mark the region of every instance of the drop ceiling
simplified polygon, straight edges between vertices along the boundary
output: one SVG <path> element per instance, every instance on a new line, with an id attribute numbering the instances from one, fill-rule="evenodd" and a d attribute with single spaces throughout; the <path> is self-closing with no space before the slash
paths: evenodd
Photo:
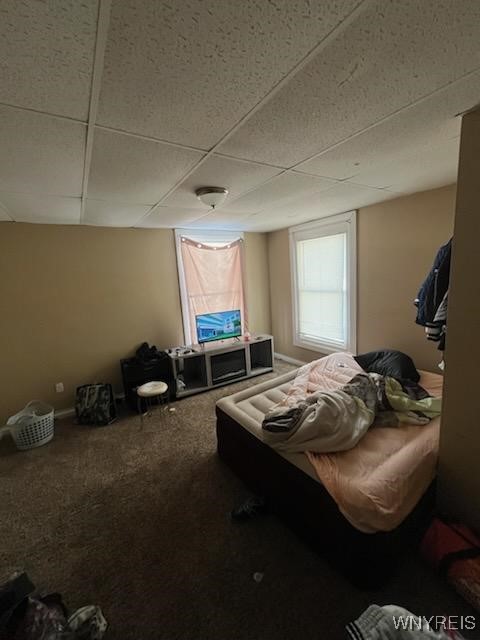
<path id="1" fill-rule="evenodd" d="M 267 231 L 456 182 L 460 121 L 458 115 L 480 104 L 480 3 L 476 0 L 215 0 L 81 0 L 1 0 L 0 17 L 0 221 L 149 228 L 191 227 Z M 207 185 L 225 186 L 231 192 L 223 207 L 211 212 L 194 197 L 195 188 Z"/>

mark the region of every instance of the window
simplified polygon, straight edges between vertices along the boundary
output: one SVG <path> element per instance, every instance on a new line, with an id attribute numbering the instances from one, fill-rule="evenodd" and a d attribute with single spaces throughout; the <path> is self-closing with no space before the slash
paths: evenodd
<path id="1" fill-rule="evenodd" d="M 356 351 L 356 212 L 350 212 L 295 227 L 290 229 L 290 243 L 293 307 L 294 345 L 327 353 L 341 350 Z"/>
<path id="2" fill-rule="evenodd" d="M 193 344 L 197 342 L 195 316 L 202 314 L 240 309 L 243 333 L 247 330 L 247 324 L 244 289 L 243 240 L 243 234 L 238 232 L 176 230 L 176 244 L 185 344 Z"/>

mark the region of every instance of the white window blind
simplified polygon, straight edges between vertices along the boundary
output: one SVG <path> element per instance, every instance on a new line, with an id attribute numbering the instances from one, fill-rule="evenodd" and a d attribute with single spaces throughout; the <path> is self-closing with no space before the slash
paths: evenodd
<path id="1" fill-rule="evenodd" d="M 353 212 L 347 219 L 344 214 L 306 225 L 290 229 L 292 260 L 292 286 L 294 301 L 294 343 L 299 346 L 326 352 L 355 349 L 355 234 L 354 229 L 355 221 Z"/>

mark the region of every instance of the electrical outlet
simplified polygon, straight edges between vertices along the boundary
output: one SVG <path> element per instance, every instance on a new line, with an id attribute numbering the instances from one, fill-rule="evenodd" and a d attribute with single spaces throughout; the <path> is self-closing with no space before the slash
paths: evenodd
<path id="1" fill-rule="evenodd" d="M 64 392 L 64 386 L 63 382 L 60 382 L 55 384 L 55 389 L 57 393 L 61 393 Z"/>

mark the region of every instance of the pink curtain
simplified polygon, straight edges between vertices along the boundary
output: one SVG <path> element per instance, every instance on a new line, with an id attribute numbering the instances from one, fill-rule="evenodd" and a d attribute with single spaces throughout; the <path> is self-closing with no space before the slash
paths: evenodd
<path id="1" fill-rule="evenodd" d="M 196 242 L 185 237 L 181 237 L 181 252 L 186 285 L 190 326 L 190 344 L 197 343 L 195 315 L 240 309 L 242 320 L 242 328 L 244 332 L 247 326 L 244 299 L 243 272 L 243 241 L 239 240 L 223 246 L 215 246 Z"/>

